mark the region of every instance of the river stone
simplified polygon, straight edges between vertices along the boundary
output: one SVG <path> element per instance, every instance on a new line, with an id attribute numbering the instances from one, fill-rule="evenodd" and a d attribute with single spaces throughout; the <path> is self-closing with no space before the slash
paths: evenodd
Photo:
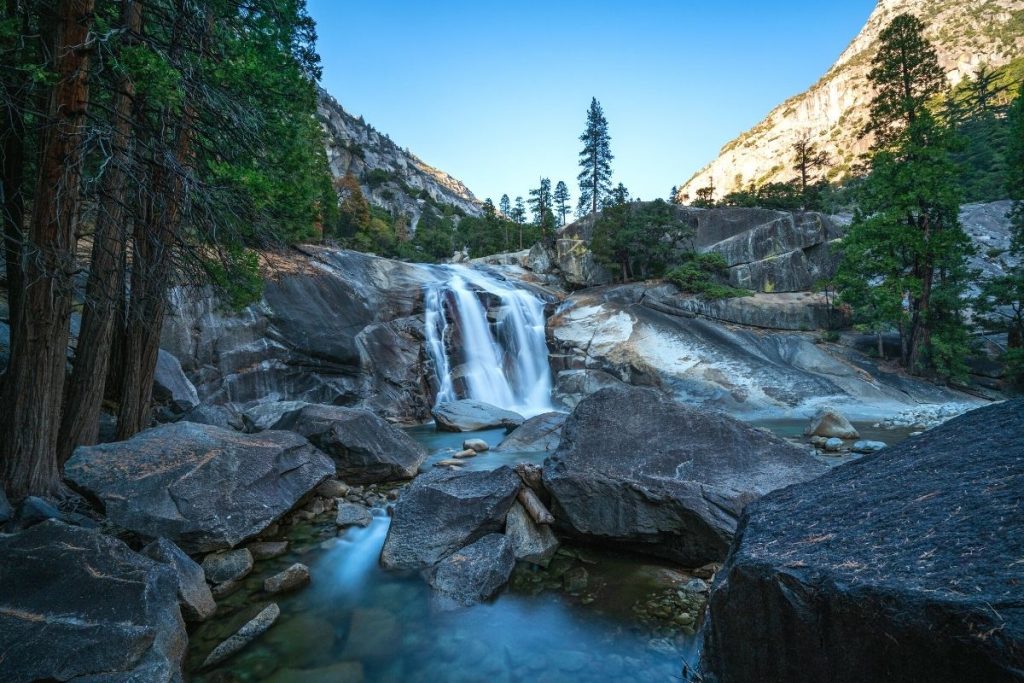
<path id="1" fill-rule="evenodd" d="M 468 439 L 463 442 L 463 449 L 467 450 L 471 450 L 477 453 L 487 452 L 490 448 L 489 444 L 485 441 L 481 439 Z"/>
<path id="2" fill-rule="evenodd" d="M 556 449 L 559 443 L 563 426 L 567 417 L 566 413 L 550 412 L 533 417 L 527 420 L 504 439 L 495 450 L 500 451 L 514 451 L 519 452 L 542 451 L 552 451 Z"/>
<path id="3" fill-rule="evenodd" d="M 827 438 L 852 439 L 859 439 L 859 434 L 847 418 L 835 408 L 826 406 L 818 410 L 805 431 L 806 436 L 819 436 Z"/>
<path id="4" fill-rule="evenodd" d="M 744 505 L 773 490 L 818 476 L 828 470 L 811 455 L 780 438 L 718 412 L 701 410 L 673 401 L 650 389 L 624 387 L 601 391 L 583 400 L 567 420 L 559 449 L 544 462 L 543 483 L 552 497 L 552 511 L 560 527 L 581 538 L 663 557 L 688 567 L 724 559 Z"/>
<path id="5" fill-rule="evenodd" d="M 263 588 L 266 593 L 275 594 L 287 592 L 296 590 L 310 583 L 311 578 L 309 569 L 306 565 L 299 563 L 295 563 L 286 569 L 264 580 Z"/>
<path id="6" fill-rule="evenodd" d="M 0 681 L 70 680 L 171 682 L 181 680 L 181 667 L 188 642 L 179 607 L 178 582 L 171 569 L 133 551 L 121 541 L 101 533 L 48 520 L 15 535 L 0 536 Z"/>
<path id="7" fill-rule="evenodd" d="M 863 440 L 855 442 L 851 450 L 857 453 L 872 453 L 877 452 L 887 447 L 886 443 L 880 441 Z"/>
<path id="8" fill-rule="evenodd" d="M 337 527 L 347 527 L 354 526 L 367 527 L 372 521 L 372 514 L 367 508 L 361 505 L 352 503 L 343 503 L 338 506 L 336 521 Z"/>
<path id="9" fill-rule="evenodd" d="M 258 435 L 248 435 L 211 426 L 180 422 L 145 431 L 125 442 L 78 448 L 66 465 L 65 476 L 73 485 L 100 500 L 111 523 L 149 537 L 167 537 L 188 552 L 203 552 L 234 547 L 254 537 L 291 510 L 309 492 L 334 471 L 334 463 L 299 435 L 287 432 L 264 432 Z"/>
<path id="10" fill-rule="evenodd" d="M 217 646 L 206 659 L 203 663 L 202 668 L 210 668 L 228 659 L 264 633 L 271 627 L 280 615 L 280 609 L 277 604 L 271 603 L 252 619 L 243 626 L 234 634 Z"/>
<path id="11" fill-rule="evenodd" d="M 289 545 L 289 541 L 265 541 L 261 542 L 250 543 L 247 547 L 255 561 L 261 561 L 271 559 L 282 556 L 287 552 Z"/>
<path id="12" fill-rule="evenodd" d="M 381 564 L 387 569 L 417 569 L 431 566 L 456 550 L 488 534 L 503 531 L 506 516 L 521 485 L 518 475 L 507 465 L 492 471 L 433 470 L 416 478 L 395 505 L 392 522 L 381 555 Z"/>
<path id="13" fill-rule="evenodd" d="M 248 549 L 241 549 L 208 554 L 203 560 L 202 567 L 208 582 L 218 584 L 229 582 L 235 582 L 249 575 L 253 568 L 253 557 Z"/>
<path id="14" fill-rule="evenodd" d="M 338 477 L 351 484 L 366 484 L 414 478 L 427 454 L 425 449 L 404 432 L 381 418 L 367 411 L 328 405 L 308 404 L 297 410 L 285 412 L 270 428 L 277 430 L 285 430 L 299 433 L 335 460 Z"/>
<path id="15" fill-rule="evenodd" d="M 534 522 L 525 509 L 519 502 L 515 502 L 510 509 L 506 519 L 506 535 L 512 543 L 515 559 L 546 567 L 559 547 L 559 542 L 548 525 L 539 525 Z"/>
<path id="16" fill-rule="evenodd" d="M 715 681 L 768 681 L 853 683 L 866 681 L 950 683 L 964 681 L 1018 681 L 1024 668 L 1024 581 L 1020 580 L 1024 545 L 1021 504 L 1024 499 L 1024 401 L 1017 400 L 970 412 L 918 437 L 836 468 L 821 478 L 772 493 L 747 508 L 730 557 L 718 575 L 712 591 L 703 667 Z"/>
<path id="17" fill-rule="evenodd" d="M 479 401 L 466 399 L 452 402 L 442 403 L 435 408 L 432 413 L 439 431 L 456 432 L 470 432 L 496 428 L 514 429 L 524 422 L 524 417 L 516 413 Z"/>
<path id="18" fill-rule="evenodd" d="M 204 570 L 170 540 L 161 538 L 147 545 L 141 550 L 142 554 L 170 568 L 176 576 L 179 601 L 183 615 L 186 620 L 195 622 L 204 621 L 212 616 L 216 611 L 217 606 L 207 583 Z"/>
<path id="19" fill-rule="evenodd" d="M 832 437 L 827 439 L 823 445 L 824 450 L 830 452 L 837 452 L 841 450 L 844 446 L 844 442 L 841 438 Z"/>
<path id="20" fill-rule="evenodd" d="M 196 388 L 186 376 L 178 359 L 167 351 L 160 348 L 154 374 L 153 393 L 153 399 L 158 402 L 170 404 L 178 413 L 186 412 L 198 405 L 200 401 Z"/>
<path id="21" fill-rule="evenodd" d="M 462 548 L 446 558 L 426 572 L 428 584 L 444 597 L 459 605 L 467 606 L 490 599 L 508 582 L 516 560 L 512 544 L 507 536 L 500 534 L 489 534 Z"/>

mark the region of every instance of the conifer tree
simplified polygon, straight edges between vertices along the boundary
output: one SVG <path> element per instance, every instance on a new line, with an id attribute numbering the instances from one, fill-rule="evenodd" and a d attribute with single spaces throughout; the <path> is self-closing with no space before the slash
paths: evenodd
<path id="1" fill-rule="evenodd" d="M 599 101 L 594 97 L 588 111 L 585 132 L 579 137 L 584 146 L 579 155 L 579 163 L 581 170 L 578 179 L 580 190 L 579 209 L 595 215 L 611 190 L 611 162 L 613 158 L 610 149 L 610 136 L 608 130 L 608 124 Z"/>
<path id="2" fill-rule="evenodd" d="M 511 220 L 518 226 L 519 238 L 519 249 L 523 249 L 523 229 L 526 219 L 526 206 L 522 197 L 520 196 L 516 196 L 514 207 L 511 211 Z"/>
<path id="3" fill-rule="evenodd" d="M 923 24 L 911 15 L 897 16 L 881 35 L 881 45 L 869 77 L 876 93 L 869 128 L 876 136 L 870 159 L 871 171 L 864 188 L 859 214 L 843 242 L 843 258 L 838 279 L 843 300 L 852 306 L 863 323 L 878 331 L 887 327 L 899 332 L 902 343 L 901 361 L 911 372 L 953 377 L 963 374 L 968 341 L 961 302 L 965 286 L 967 256 L 972 247 L 959 222 L 960 193 L 957 184 L 957 169 L 950 156 L 954 133 L 930 111 L 927 105 L 945 86 L 934 48 L 923 38 Z"/>
<path id="4" fill-rule="evenodd" d="M 564 227 L 566 224 L 566 217 L 571 211 L 569 204 L 571 200 L 570 193 L 567 186 L 564 181 L 559 181 L 556 186 L 554 193 L 554 199 L 556 210 L 560 221 L 560 225 Z"/>
<path id="5" fill-rule="evenodd" d="M 827 165 L 829 160 L 828 154 L 824 151 L 818 149 L 811 139 L 810 133 L 805 130 L 792 146 L 792 150 L 795 154 L 795 161 L 792 169 L 797 172 L 800 185 L 800 193 L 806 202 L 808 194 L 808 187 L 810 176 L 813 172 Z"/>

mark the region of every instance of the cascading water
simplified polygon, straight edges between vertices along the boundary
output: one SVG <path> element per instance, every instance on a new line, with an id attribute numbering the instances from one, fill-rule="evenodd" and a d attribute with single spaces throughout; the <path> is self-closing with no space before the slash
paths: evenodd
<path id="1" fill-rule="evenodd" d="M 545 334 L 544 302 L 532 293 L 465 266 L 449 266 L 438 270 L 446 277 L 427 287 L 425 299 L 425 323 L 428 349 L 438 376 L 437 403 L 467 398 L 481 401 L 520 413 L 528 417 L 552 410 L 551 396 L 552 385 Z M 488 311 L 481 299 L 480 292 L 496 297 L 501 302 L 493 329 L 488 317 Z M 449 318 L 457 325 L 457 343 L 448 343 L 456 330 L 451 329 Z"/>

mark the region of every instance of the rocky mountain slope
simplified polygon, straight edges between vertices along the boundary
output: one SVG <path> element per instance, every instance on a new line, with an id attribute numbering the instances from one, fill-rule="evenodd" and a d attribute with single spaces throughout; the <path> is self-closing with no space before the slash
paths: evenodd
<path id="1" fill-rule="evenodd" d="M 679 189 L 680 197 L 694 198 L 697 190 L 713 184 L 716 198 L 751 184 L 789 181 L 794 177 L 792 144 L 805 135 L 830 156 L 830 168 L 822 172 L 840 178 L 870 146 L 870 139 L 859 137 L 865 123 L 872 94 L 866 79 L 881 31 L 898 14 L 909 12 L 921 18 L 928 26 L 927 36 L 936 46 L 940 61 L 952 86 L 974 74 L 980 66 L 999 67 L 1024 54 L 1024 0 L 879 0 L 876 8 L 861 31 L 828 72 L 812 88 L 780 104 L 760 123 L 724 146 L 717 159 L 697 173 Z"/>
<path id="2" fill-rule="evenodd" d="M 439 205 L 450 205 L 469 215 L 481 215 L 480 202 L 464 184 L 450 175 L 427 164 L 407 149 L 401 148 L 386 135 L 376 130 L 361 117 L 357 117 L 346 111 L 338 101 L 325 91 L 321 89 L 318 105 L 318 115 L 324 130 L 327 155 L 332 174 L 336 179 L 340 179 L 350 172 L 359 179 L 364 193 L 372 204 L 385 208 L 395 214 L 404 214 L 414 229 L 429 200 Z"/>

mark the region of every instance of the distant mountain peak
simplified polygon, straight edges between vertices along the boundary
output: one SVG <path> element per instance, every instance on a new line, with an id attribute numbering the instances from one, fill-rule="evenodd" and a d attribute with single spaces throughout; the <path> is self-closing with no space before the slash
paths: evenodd
<path id="1" fill-rule="evenodd" d="M 722 147 L 718 157 L 691 177 L 678 191 L 684 201 L 695 197 L 697 190 L 713 184 L 716 198 L 751 185 L 790 181 L 795 177 L 793 143 L 805 134 L 818 148 L 827 152 L 831 163 L 823 172 L 831 179 L 843 177 L 870 146 L 871 139 L 862 137 L 872 95 L 867 77 L 880 34 L 893 18 L 902 13 L 911 13 L 923 20 L 927 27 L 927 36 L 934 44 L 951 86 L 976 73 L 982 65 L 996 68 L 1024 55 L 1024 0 L 880 0 L 860 32 L 821 79 L 806 91 L 790 98 L 772 110 L 764 120 Z"/>
<path id="2" fill-rule="evenodd" d="M 338 180 L 351 172 L 360 182 L 363 191 L 369 201 L 396 214 L 404 214 L 414 230 L 427 202 L 424 193 L 436 204 L 453 206 L 468 215 L 482 215 L 481 203 L 464 183 L 449 174 L 426 163 L 407 149 L 400 147 L 387 135 L 378 131 L 361 117 L 350 114 L 327 90 L 320 89 L 317 112 L 324 130 L 327 155 L 332 175 Z"/>

